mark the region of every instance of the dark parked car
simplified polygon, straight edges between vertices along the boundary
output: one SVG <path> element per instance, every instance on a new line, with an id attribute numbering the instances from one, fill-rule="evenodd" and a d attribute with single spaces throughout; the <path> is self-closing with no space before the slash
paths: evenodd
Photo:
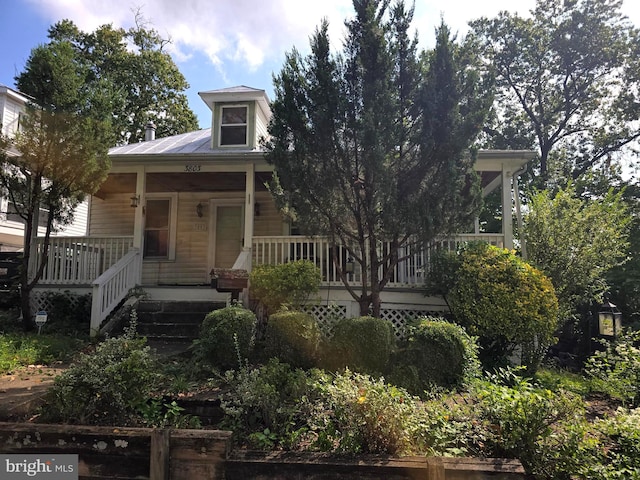
<path id="1" fill-rule="evenodd" d="M 0 252 L 0 307 L 9 307 L 18 306 L 19 302 L 19 269 L 21 264 L 22 256 L 22 252 Z"/>

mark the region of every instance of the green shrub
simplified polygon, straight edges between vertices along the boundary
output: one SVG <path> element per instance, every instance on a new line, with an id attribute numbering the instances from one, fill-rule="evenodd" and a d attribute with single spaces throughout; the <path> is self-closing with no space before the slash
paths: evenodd
<path id="1" fill-rule="evenodd" d="M 224 370 L 241 366 L 249 358 L 254 344 L 256 324 L 256 317 L 252 312 L 238 305 L 233 305 L 228 307 L 210 312 L 203 321 L 198 339 L 194 341 L 194 358 L 200 362 Z"/>
<path id="2" fill-rule="evenodd" d="M 510 251 L 482 243 L 471 243 L 459 252 L 460 257 L 457 262 L 452 261 L 450 265 L 457 266 L 454 276 L 449 272 L 448 280 L 442 280 L 441 285 L 451 287 L 446 297 L 457 322 L 464 326 L 468 333 L 478 337 L 481 348 L 480 357 L 484 366 L 490 368 L 508 364 L 510 356 L 519 345 L 522 349 L 521 364 L 527 367 L 531 375 L 535 372 L 554 338 L 558 317 L 558 305 L 553 286 L 546 276 Z"/>
<path id="3" fill-rule="evenodd" d="M 640 331 L 626 333 L 611 343 L 608 343 L 605 350 L 597 352 L 588 359 L 585 366 L 585 373 L 590 378 L 592 390 L 604 393 L 633 407 L 640 407 Z"/>
<path id="4" fill-rule="evenodd" d="M 480 373 L 480 365 L 478 359 L 478 348 L 475 340 L 467 334 L 463 328 L 459 326 L 442 319 L 425 317 L 419 320 L 408 329 L 408 336 L 401 349 L 394 356 L 394 371 L 399 377 L 397 383 L 404 386 L 412 393 L 418 394 L 436 387 L 451 389 L 463 386 Z M 403 372 L 405 377 L 403 382 Z"/>
<path id="5" fill-rule="evenodd" d="M 390 357 L 396 346 L 396 340 L 391 322 L 380 318 L 366 316 L 342 319 L 335 324 L 332 336 L 323 355 L 322 363 L 332 370 L 338 370 L 347 367 L 358 372 L 377 375 L 385 372 L 388 366 Z"/>
<path id="6" fill-rule="evenodd" d="M 477 384 L 475 412 L 479 420 L 484 423 L 485 429 L 483 447 L 484 455 L 505 458 L 519 458 L 528 473 L 534 473 L 541 468 L 541 461 L 545 456 L 545 440 L 566 426 L 574 424 L 584 413 L 580 398 L 567 392 L 555 392 L 534 386 L 530 381 L 515 374 L 510 370 L 499 370 L 498 374 L 490 375 L 488 381 Z"/>
<path id="7" fill-rule="evenodd" d="M 581 464 L 583 478 L 596 479 L 617 479 L 624 478 L 635 479 L 640 478 L 640 409 L 630 410 L 619 409 L 612 417 L 595 420 L 594 429 L 599 435 L 599 444 L 597 462 Z"/>
<path id="8" fill-rule="evenodd" d="M 294 369 L 276 359 L 270 359 L 265 366 L 253 369 L 241 369 L 237 371 L 227 371 L 226 376 L 230 389 L 221 399 L 221 407 L 225 415 L 221 426 L 233 431 L 236 442 L 249 445 L 255 448 L 271 448 L 275 447 L 294 448 L 299 447 L 307 431 L 307 415 L 304 406 L 307 402 L 316 403 L 313 391 L 313 377 L 322 374 L 318 371 L 306 372 L 300 369 Z"/>
<path id="9" fill-rule="evenodd" d="M 313 316 L 307 313 L 296 311 L 288 311 L 284 310 L 270 316 L 266 327 L 264 343 L 266 357 L 274 357 L 295 367 L 308 368 L 315 365 L 321 338 L 321 333 L 317 322 Z"/>
<path id="10" fill-rule="evenodd" d="M 250 274 L 250 289 L 251 295 L 262 303 L 270 313 L 276 312 L 282 305 L 291 305 L 295 308 L 302 306 L 315 294 L 319 291 L 320 284 L 322 279 L 320 269 L 312 262 L 305 259 L 276 265 L 257 265 Z"/>
<path id="11" fill-rule="evenodd" d="M 92 353 L 82 354 L 76 362 L 56 379 L 52 388 L 46 393 L 41 420 L 55 422 L 85 424 L 124 425 L 136 422 L 139 407 L 145 403 L 158 385 L 157 365 L 144 338 L 135 337 L 135 325 L 120 337 L 108 339 L 98 345 Z"/>

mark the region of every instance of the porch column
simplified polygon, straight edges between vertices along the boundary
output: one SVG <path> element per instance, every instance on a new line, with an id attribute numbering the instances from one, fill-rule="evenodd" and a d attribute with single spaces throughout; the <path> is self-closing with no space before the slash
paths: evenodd
<path id="1" fill-rule="evenodd" d="M 516 218 L 518 229 L 520 233 L 520 246 L 522 258 L 526 261 L 527 257 L 526 243 L 524 239 L 523 230 L 523 222 L 521 204 L 519 193 L 519 174 L 515 174 L 513 178 L 513 187 L 515 203 L 516 213 Z"/>
<path id="2" fill-rule="evenodd" d="M 512 173 L 506 170 L 506 166 L 503 164 L 502 171 L 502 211 L 503 215 L 502 230 L 504 237 L 504 248 L 513 249 L 513 227 L 512 220 L 513 222 L 512 205 L 512 187 L 511 185 Z"/>
<path id="3" fill-rule="evenodd" d="M 249 251 L 252 247 L 252 243 L 254 227 L 254 216 L 255 194 L 255 165 L 251 163 L 247 165 L 246 173 L 245 200 L 244 236 L 243 251 Z"/>
<path id="4" fill-rule="evenodd" d="M 136 174 L 136 188 L 135 195 L 139 197 L 138 207 L 135 208 L 134 225 L 134 230 L 133 247 L 138 248 L 140 252 L 142 252 L 143 242 L 143 231 L 144 221 L 145 199 L 146 177 L 144 167 L 138 167 Z"/>

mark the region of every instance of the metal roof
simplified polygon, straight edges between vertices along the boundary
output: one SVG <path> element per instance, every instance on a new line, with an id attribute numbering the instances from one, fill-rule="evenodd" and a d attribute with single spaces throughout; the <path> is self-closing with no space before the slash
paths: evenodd
<path id="1" fill-rule="evenodd" d="M 248 148 L 244 149 L 235 148 L 231 149 L 218 148 L 214 149 L 211 148 L 211 129 L 209 128 L 183 134 L 160 138 L 152 141 L 147 141 L 115 147 L 109 150 L 109 157 L 137 155 L 143 156 L 156 155 L 223 155 L 249 153 L 262 151 Z"/>

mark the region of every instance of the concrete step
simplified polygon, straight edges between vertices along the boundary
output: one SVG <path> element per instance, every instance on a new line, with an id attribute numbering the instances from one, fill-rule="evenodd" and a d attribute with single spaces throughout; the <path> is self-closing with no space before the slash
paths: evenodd
<path id="1" fill-rule="evenodd" d="M 225 307 L 226 303 L 216 302 L 190 301 L 141 301 L 137 308 L 138 318 L 138 332 L 151 341 L 184 342 L 190 342 L 198 337 L 201 323 L 209 312 Z"/>
<path id="2" fill-rule="evenodd" d="M 197 338 L 201 324 L 179 323 L 159 323 L 157 324 L 142 324 L 138 325 L 138 333 L 143 336 L 158 336 L 163 337 L 167 336 L 184 337 L 190 337 Z"/>
<path id="3" fill-rule="evenodd" d="M 149 325 L 168 323 L 177 324 L 181 323 L 188 324 L 198 324 L 203 321 L 207 313 L 201 312 L 142 312 L 138 314 L 138 324 L 140 325 L 151 324 Z"/>

